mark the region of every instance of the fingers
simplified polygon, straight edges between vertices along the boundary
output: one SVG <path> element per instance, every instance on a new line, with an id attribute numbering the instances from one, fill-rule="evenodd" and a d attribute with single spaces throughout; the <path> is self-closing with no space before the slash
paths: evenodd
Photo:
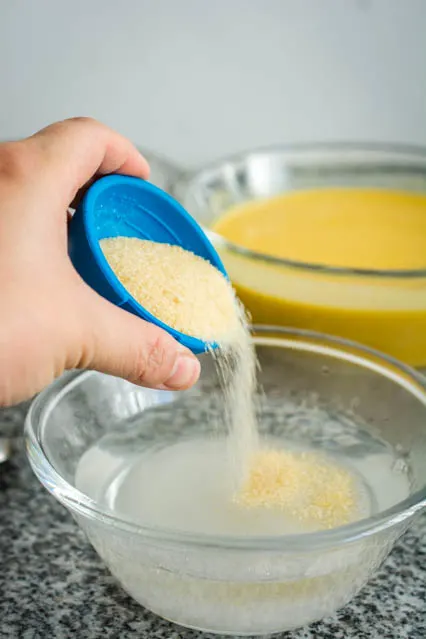
<path id="1" fill-rule="evenodd" d="M 198 379 L 200 372 L 200 363 L 191 352 L 180 345 L 166 332 L 114 306 L 105 300 L 95 295 L 90 290 L 90 304 L 88 303 L 89 295 L 84 304 L 85 322 L 84 339 L 85 346 L 76 367 L 93 369 L 127 379 L 132 382 L 146 387 L 173 390 L 182 390 L 191 387 Z"/>
<path id="2" fill-rule="evenodd" d="M 116 172 L 146 179 L 149 175 L 148 163 L 130 141 L 97 121 L 87 118 L 75 118 L 51 125 L 25 140 L 7 145 L 9 154 L 15 157 L 19 172 L 24 174 L 25 179 L 37 184 L 46 197 L 51 196 L 57 198 L 56 204 L 66 208 L 74 198 L 81 187 L 95 176 Z"/>

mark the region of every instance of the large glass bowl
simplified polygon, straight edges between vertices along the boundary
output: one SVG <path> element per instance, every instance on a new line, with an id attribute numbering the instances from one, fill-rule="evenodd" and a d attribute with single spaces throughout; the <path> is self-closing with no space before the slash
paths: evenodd
<path id="1" fill-rule="evenodd" d="M 252 315 L 253 323 L 271 324 L 319 331 L 355 340 L 387 353 L 416 367 L 426 367 L 426 268 L 415 271 L 389 271 L 335 268 L 328 265 L 275 259 L 231 243 L 213 232 L 212 237 L 241 299 Z M 177 179 L 172 191 L 188 210 L 208 229 L 230 208 L 245 201 L 270 197 L 289 191 L 335 187 L 374 188 L 426 192 L 426 150 L 400 146 L 366 146 L 349 144 L 280 147 L 254 151 L 219 161 L 215 165 Z"/>
<path id="2" fill-rule="evenodd" d="M 151 446 L 163 447 L 188 438 L 221 436 L 216 418 L 209 418 L 221 404 L 214 367 L 208 354 L 204 356 L 202 378 L 193 390 L 178 394 L 138 388 L 122 380 L 92 372 L 67 374 L 38 396 L 31 407 L 26 424 L 26 442 L 30 462 L 41 483 L 70 511 L 122 587 L 144 606 L 166 618 L 186 626 L 226 634 L 263 634 L 295 628 L 329 615 L 349 601 L 374 572 L 412 520 L 426 504 L 426 380 L 416 371 L 360 346 L 318 334 L 274 328 L 259 327 L 254 338 L 261 367 L 259 378 L 265 396 L 261 431 L 299 446 L 304 445 L 359 463 L 368 457 L 371 470 L 391 453 L 393 474 L 408 483 L 407 493 L 401 498 L 386 479 L 378 477 L 380 498 L 371 501 L 370 516 L 344 527 L 303 534 L 274 536 L 194 534 L 190 531 L 156 527 L 109 510 L 100 497 L 101 488 L 111 474 L 116 474 L 125 456 L 139 454 Z"/>

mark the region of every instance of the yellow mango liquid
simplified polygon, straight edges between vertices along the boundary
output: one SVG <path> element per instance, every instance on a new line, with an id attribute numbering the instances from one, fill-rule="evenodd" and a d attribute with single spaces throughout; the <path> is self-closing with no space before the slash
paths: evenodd
<path id="1" fill-rule="evenodd" d="M 233 243 L 256 252 L 279 258 L 334 267 L 368 269 L 373 271 L 396 270 L 426 270 L 426 195 L 407 192 L 341 188 L 292 192 L 271 199 L 248 202 L 227 211 L 213 226 L 214 231 Z M 239 295 L 251 314 L 254 323 L 286 325 L 320 331 L 362 342 L 416 366 L 426 366 L 426 277 L 389 277 L 333 274 L 294 268 L 258 260 L 222 247 L 221 254 Z"/>

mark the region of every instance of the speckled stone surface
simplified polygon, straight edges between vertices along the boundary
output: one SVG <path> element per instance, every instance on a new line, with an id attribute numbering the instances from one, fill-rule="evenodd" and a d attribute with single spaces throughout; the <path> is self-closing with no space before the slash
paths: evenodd
<path id="1" fill-rule="evenodd" d="M 39 484 L 33 475 L 25 458 L 22 443 L 18 438 L 12 460 L 0 465 L 0 551 L 2 569 L 0 576 L 0 637 L 6 639 L 86 639 L 215 639 L 210 635 L 186 630 L 165 622 L 136 604 L 121 590 L 78 529 L 72 518 Z M 304 629 L 276 636 L 285 639 L 426 639 L 426 517 L 422 516 L 398 544 L 379 573 L 353 602 L 333 617 Z M 17 436 L 21 433 L 26 406 L 0 412 L 0 436 L 8 435 Z"/>

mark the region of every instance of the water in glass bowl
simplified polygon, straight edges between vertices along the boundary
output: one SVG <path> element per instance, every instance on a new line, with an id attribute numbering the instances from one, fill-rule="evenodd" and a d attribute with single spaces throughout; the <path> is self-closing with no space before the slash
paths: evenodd
<path id="1" fill-rule="evenodd" d="M 76 474 L 76 486 L 116 515 L 143 525 L 193 533 L 244 536 L 261 536 L 303 533 L 318 530 L 315 521 L 299 520 L 276 508 L 243 508 L 235 503 L 232 460 L 226 438 L 220 427 L 221 411 L 221 395 L 199 397 L 196 393 L 178 400 L 158 405 L 135 416 L 126 423 L 125 429 L 105 435 L 82 456 Z M 350 474 L 356 488 L 356 509 L 351 520 L 364 518 L 387 509 L 406 498 L 410 492 L 409 468 L 401 451 L 375 436 L 351 414 L 323 407 L 312 398 L 302 403 L 295 399 L 270 396 L 260 398 L 261 410 L 259 417 L 263 445 L 269 448 L 318 453 L 322 459 Z"/>

